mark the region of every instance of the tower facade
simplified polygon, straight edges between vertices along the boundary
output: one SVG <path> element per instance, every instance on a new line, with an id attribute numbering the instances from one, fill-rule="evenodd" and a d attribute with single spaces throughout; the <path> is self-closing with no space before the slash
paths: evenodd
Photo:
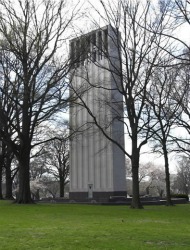
<path id="1" fill-rule="evenodd" d="M 108 26 L 92 32 L 70 41 L 70 51 L 71 59 L 74 65 L 71 71 L 71 89 L 70 94 L 76 98 L 74 103 L 70 107 L 70 130 L 71 134 L 70 149 L 70 199 L 78 201 L 86 201 L 90 199 L 101 201 L 107 201 L 112 196 L 126 195 L 125 153 L 117 146 L 119 145 L 124 148 L 123 100 L 120 93 L 121 87 L 120 66 L 119 33 L 108 25 Z"/>

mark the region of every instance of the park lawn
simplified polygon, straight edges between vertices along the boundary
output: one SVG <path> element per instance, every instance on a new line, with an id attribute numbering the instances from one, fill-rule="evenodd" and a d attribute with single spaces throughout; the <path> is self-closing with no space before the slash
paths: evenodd
<path id="1" fill-rule="evenodd" d="M 181 205 L 177 205 L 173 207 L 159 206 L 146 206 L 141 210 L 133 210 L 126 206 L 112 206 L 90 205 L 68 204 L 46 204 L 24 205 L 19 205 L 6 201 L 0 201 L 0 249 L 5 250 L 22 250 L 27 249 L 31 250 L 44 249 L 50 249 L 55 250 L 60 249 L 69 249 L 79 250 L 92 249 L 115 250 L 130 249 L 134 250 L 143 249 L 190 249 L 190 204 Z"/>

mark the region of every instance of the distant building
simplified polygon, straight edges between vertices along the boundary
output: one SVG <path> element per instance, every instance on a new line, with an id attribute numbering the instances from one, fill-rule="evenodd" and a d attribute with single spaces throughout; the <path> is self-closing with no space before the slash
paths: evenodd
<path id="1" fill-rule="evenodd" d="M 117 32 L 110 25 L 100 29 L 96 30 L 70 41 L 70 52 L 71 58 L 74 64 L 71 74 L 72 84 L 71 95 L 75 93 L 82 96 L 82 102 L 79 97 L 76 105 L 71 105 L 70 110 L 70 124 L 71 134 L 73 131 L 77 132 L 70 142 L 70 191 L 69 196 L 71 200 L 86 201 L 89 199 L 100 201 L 104 201 L 108 200 L 110 196 L 122 196 L 126 194 L 125 155 L 121 149 L 105 137 L 98 127 L 94 123 L 93 116 L 107 134 L 120 144 L 124 148 L 123 100 L 122 96 L 117 89 L 121 87 L 121 80 L 119 74 L 120 70 L 119 57 L 119 38 Z M 83 107 L 85 103 L 89 110 Z"/>

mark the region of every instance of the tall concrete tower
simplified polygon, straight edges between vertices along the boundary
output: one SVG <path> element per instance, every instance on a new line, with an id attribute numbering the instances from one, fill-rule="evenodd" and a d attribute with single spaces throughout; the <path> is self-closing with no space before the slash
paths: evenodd
<path id="1" fill-rule="evenodd" d="M 114 143 L 107 139 L 105 135 L 117 142 L 124 148 L 123 100 L 122 96 L 118 90 L 121 90 L 120 66 L 119 61 L 120 53 L 118 32 L 109 25 L 70 41 L 70 53 L 74 66 L 71 73 L 71 80 L 72 84 L 71 91 L 71 95 L 78 95 L 78 99 L 70 108 L 70 131 L 75 133 L 70 142 L 70 199 L 80 201 L 86 201 L 90 199 L 101 201 L 108 201 L 110 196 L 115 196 L 126 195 L 125 155 L 119 147 Z"/>

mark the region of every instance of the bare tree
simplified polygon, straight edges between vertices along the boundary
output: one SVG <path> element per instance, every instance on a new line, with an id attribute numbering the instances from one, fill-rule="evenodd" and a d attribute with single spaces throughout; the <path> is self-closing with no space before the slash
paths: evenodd
<path id="1" fill-rule="evenodd" d="M 7 74 L 10 78 L 11 74 L 11 68 L 7 64 L 5 68 L 1 70 L 0 85 L 2 91 L 0 91 L 0 111 L 4 115 L 0 118 L 4 120 L 2 122 L 1 120 L 1 130 L 2 130 L 4 134 L 8 134 L 11 139 L 15 142 L 18 140 L 16 133 L 15 135 L 15 129 L 10 125 L 13 124 L 16 119 L 15 114 L 16 116 L 16 112 L 14 112 L 14 106 L 12 102 L 10 100 L 10 96 L 15 95 L 13 94 L 13 90 L 14 89 L 9 86 L 9 81 L 3 77 Z M 13 172 L 11 168 L 11 163 L 14 156 L 14 154 L 11 149 L 9 145 L 5 142 L 4 138 L 2 138 L 2 157 L 3 165 L 5 169 L 6 181 L 6 193 L 5 198 L 7 199 L 11 199 L 13 198 L 12 193 L 12 183 L 14 176 Z M 6 117 L 10 117 L 7 120 Z M 9 54 L 8 52 L 7 55 Z"/>
<path id="2" fill-rule="evenodd" d="M 153 144 L 153 151 L 162 154 L 164 158 L 165 165 L 166 185 L 166 189 L 167 205 L 172 205 L 170 190 L 170 180 L 169 163 L 168 154 L 172 151 L 174 143 L 171 137 L 173 131 L 176 125 L 177 118 L 181 117 L 182 111 L 180 104 L 181 104 L 184 95 L 180 95 L 180 100 L 176 101 L 173 95 L 173 90 L 178 83 L 179 73 L 176 67 L 168 67 L 168 61 L 172 61 L 168 59 L 166 64 L 165 62 L 160 64 L 160 68 L 156 69 L 153 75 L 154 80 L 149 93 L 148 101 L 152 107 L 153 112 L 153 116 L 151 120 L 154 121 L 155 126 L 152 128 L 153 132 L 151 140 Z"/>
<path id="3" fill-rule="evenodd" d="M 53 175 L 55 179 L 59 182 L 59 185 L 60 197 L 64 197 L 64 189 L 66 185 L 69 181 L 69 149 L 68 138 L 68 134 L 65 132 L 60 133 L 61 129 L 58 135 L 58 133 L 52 133 L 51 136 L 55 137 L 55 134 L 57 139 L 51 140 L 48 142 L 44 144 L 43 151 L 41 157 L 44 162 L 47 173 Z"/>
<path id="4" fill-rule="evenodd" d="M 67 1 L 42 0 L 40 1 L 33 0 L 15 1 L 0 0 L 0 28 L 1 40 L 0 47 L 1 55 L 0 60 L 1 74 L 1 79 L 0 92 L 2 96 L 6 91 L 3 86 L 6 80 L 8 88 L 7 96 L 8 102 L 13 106 L 13 114 L 8 116 L 2 108 L 0 111 L 0 135 L 17 158 L 19 163 L 19 191 L 17 199 L 17 203 L 28 203 L 32 202 L 29 183 L 30 179 L 29 171 L 30 155 L 31 150 L 35 145 L 33 138 L 36 130 L 39 125 L 48 120 L 67 105 L 68 101 L 66 77 L 70 66 L 65 43 L 69 35 L 69 27 L 77 13 L 78 8 L 73 7 L 69 9 Z M 11 129 L 8 132 L 3 129 L 8 120 Z M 12 122 L 12 116 L 16 117 Z"/>

